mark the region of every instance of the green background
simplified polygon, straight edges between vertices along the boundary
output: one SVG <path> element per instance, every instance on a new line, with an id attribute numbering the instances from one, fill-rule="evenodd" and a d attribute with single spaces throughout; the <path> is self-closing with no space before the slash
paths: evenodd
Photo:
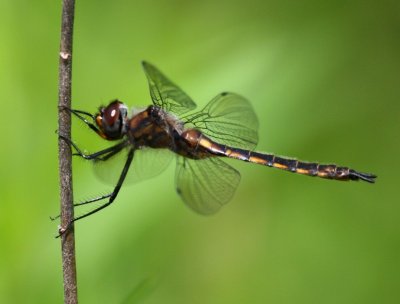
<path id="1" fill-rule="evenodd" d="M 79 300 L 85 303 L 398 303 L 400 280 L 399 162 L 400 100 L 400 3 L 395 1 L 77 1 L 74 38 L 73 83 L 73 107 L 93 112 L 101 104 L 118 97 L 131 106 L 144 106 L 150 103 L 147 83 L 139 61 L 146 59 L 157 66 L 202 106 L 220 91 L 234 91 L 250 99 L 260 120 L 260 138 L 258 149 L 312 161 L 331 162 L 378 174 L 376 185 L 352 182 L 345 183 L 300 176 L 277 170 L 235 161 L 229 163 L 242 172 L 242 181 L 232 202 L 214 216 L 206 217 L 195 214 L 182 203 L 173 188 L 174 166 L 158 177 L 123 189 L 114 205 L 76 224 L 76 242 Z M 57 125 L 58 61 L 61 1 L 2 1 L 0 5 L 0 118 L 1 134 L 0 169 L 0 303 L 61 303 L 63 296 L 60 241 L 55 239 L 58 224 L 48 219 L 59 212 L 59 191 L 56 129 Z M 74 159 L 74 196 L 77 202 L 111 189 L 95 177 L 90 163 Z M 108 145 L 78 121 L 73 120 L 73 138 L 79 145 L 91 151 Z"/>

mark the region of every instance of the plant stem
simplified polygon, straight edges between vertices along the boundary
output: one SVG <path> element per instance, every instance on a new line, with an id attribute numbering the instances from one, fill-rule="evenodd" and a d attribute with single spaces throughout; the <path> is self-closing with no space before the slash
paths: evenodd
<path id="1" fill-rule="evenodd" d="M 71 116 L 69 111 L 62 110 L 66 107 L 71 108 L 71 81 L 72 59 L 72 44 L 75 0 L 62 0 L 62 16 L 59 67 L 59 95 L 58 106 L 59 110 L 58 117 L 58 132 L 66 137 L 71 138 Z M 72 154 L 70 145 L 65 141 L 59 138 L 59 162 L 61 213 L 61 227 L 68 227 L 74 216 L 73 208 L 72 175 Z M 71 227 L 61 235 L 62 259 L 64 288 L 64 303 L 73 304 L 77 303 L 77 290 L 76 273 L 75 250 L 74 227 L 72 224 Z"/>

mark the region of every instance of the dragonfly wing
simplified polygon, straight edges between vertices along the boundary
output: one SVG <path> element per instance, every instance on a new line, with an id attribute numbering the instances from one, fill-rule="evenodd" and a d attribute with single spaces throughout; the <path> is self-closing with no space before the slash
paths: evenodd
<path id="1" fill-rule="evenodd" d="M 218 95 L 214 98 L 199 112 L 183 117 L 183 121 L 191 127 L 198 129 L 212 139 L 221 144 L 249 150 L 254 149 L 258 141 L 258 119 L 249 101 L 238 94 L 225 92 Z"/>
<path id="2" fill-rule="evenodd" d="M 221 160 L 213 157 L 205 159 L 197 160 L 180 157 L 178 157 L 176 175 L 176 188 L 178 193 L 186 204 L 193 210 L 198 213 L 206 215 L 216 213 L 222 206 L 230 201 L 240 181 L 240 173 L 236 170 Z"/>
<path id="3" fill-rule="evenodd" d="M 196 108 L 196 105 L 192 99 L 183 91 L 166 77 L 154 66 L 144 61 L 143 60 L 142 64 L 149 83 L 150 94 L 154 104 L 159 107 L 160 107 L 166 111 L 179 115 L 187 112 Z"/>
<path id="4" fill-rule="evenodd" d="M 169 150 L 164 149 L 141 148 L 143 149 L 136 149 L 134 155 L 133 161 L 130 167 L 124 183 L 131 184 L 157 176 L 159 174 L 167 168 L 172 159 L 173 155 Z M 99 160 L 94 162 L 94 167 L 95 173 L 99 178 L 102 181 L 108 184 L 115 185 L 118 180 L 127 157 L 128 152 L 131 147 L 128 148 L 104 161 Z"/>

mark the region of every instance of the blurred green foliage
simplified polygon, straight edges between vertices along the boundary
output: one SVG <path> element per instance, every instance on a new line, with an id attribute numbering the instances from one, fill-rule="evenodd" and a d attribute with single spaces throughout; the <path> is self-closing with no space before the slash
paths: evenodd
<path id="1" fill-rule="evenodd" d="M 398 302 L 400 231 L 398 190 L 400 110 L 400 38 L 400 5 L 398 1 L 177 1 L 77 1 L 74 38 L 73 85 L 73 107 L 91 111 L 115 97 L 134 107 L 150 104 L 147 84 L 139 62 L 144 59 L 153 63 L 189 94 L 201 107 L 218 93 L 227 90 L 239 93 L 251 100 L 260 120 L 260 141 L 258 149 L 310 160 L 332 162 L 379 174 L 377 184 L 335 182 L 306 177 L 239 162 L 229 162 L 242 172 L 242 181 L 233 201 L 212 217 L 201 217 L 186 208 L 175 192 L 173 182 L 174 166 L 155 179 L 124 188 L 113 206 L 76 224 L 79 299 L 81 303 L 392 303 Z M 0 5 L 0 89 L 2 147 L 0 151 L 0 231 L 1 237 L 0 270 L 0 303 L 61 303 L 63 294 L 59 240 L 54 240 L 58 226 L 47 217 L 58 213 L 57 129 L 57 99 L 59 30 L 61 10 L 60 1 L 26 1 L 3 1 Z M 96 179 L 88 163 L 75 159 L 74 164 L 74 198 L 79 201 L 110 189 Z M 73 137 L 78 144 L 91 151 L 106 145 L 78 121 L 73 120 Z"/>

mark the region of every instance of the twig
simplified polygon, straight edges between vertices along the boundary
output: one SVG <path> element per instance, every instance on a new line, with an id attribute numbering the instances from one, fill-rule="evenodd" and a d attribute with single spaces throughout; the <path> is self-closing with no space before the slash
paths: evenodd
<path id="1" fill-rule="evenodd" d="M 71 116 L 69 111 L 62 110 L 66 107 L 70 109 L 71 103 L 71 81 L 72 59 L 72 44 L 75 0 L 63 0 L 60 48 L 59 69 L 59 97 L 58 106 L 59 110 L 58 127 L 59 133 L 71 139 Z M 59 161 L 60 183 L 61 215 L 61 227 L 68 227 L 74 216 L 73 209 L 72 180 L 72 157 L 70 145 L 59 137 Z M 74 228 L 73 225 L 61 235 L 62 255 L 64 290 L 64 303 L 73 304 L 77 303 L 76 265 L 75 258 L 75 249 Z"/>

